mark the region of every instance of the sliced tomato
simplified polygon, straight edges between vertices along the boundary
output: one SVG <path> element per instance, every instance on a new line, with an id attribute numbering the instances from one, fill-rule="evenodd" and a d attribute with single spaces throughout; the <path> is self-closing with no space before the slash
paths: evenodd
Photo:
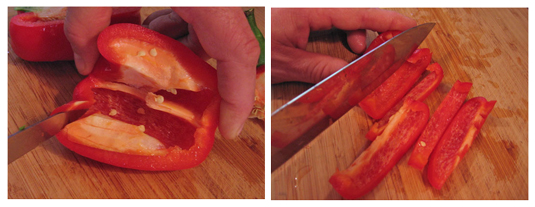
<path id="1" fill-rule="evenodd" d="M 347 169 L 335 172 L 329 180 L 335 190 L 346 199 L 357 199 L 371 191 L 374 187 L 378 185 L 382 180 L 414 143 L 424 128 L 429 118 L 429 110 L 426 104 L 408 98 L 404 103 L 404 104 L 396 114 L 391 119 L 383 134 L 380 135 Z"/>
<path id="2" fill-rule="evenodd" d="M 482 97 L 475 97 L 464 103 L 448 126 L 430 157 L 427 171 L 428 175 L 428 179 L 430 183 L 434 188 L 439 189 L 443 186 L 447 179 L 453 172 L 456 167 L 470 148 L 473 141 L 478 134 L 488 116 L 496 103 L 496 101 L 488 101 Z"/>

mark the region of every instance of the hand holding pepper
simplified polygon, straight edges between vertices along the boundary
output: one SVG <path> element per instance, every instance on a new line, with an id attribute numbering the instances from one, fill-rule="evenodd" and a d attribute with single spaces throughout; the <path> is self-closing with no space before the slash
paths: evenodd
<path id="1" fill-rule="evenodd" d="M 150 15 L 144 23 L 150 28 L 177 39 L 193 50 L 196 54 L 205 59 L 211 57 L 217 60 L 218 74 L 218 88 L 222 99 L 219 129 L 224 138 L 237 138 L 253 106 L 256 71 L 256 65 L 260 52 L 258 43 L 250 28 L 242 10 L 238 8 L 172 8 L 172 10 L 163 10 Z M 111 8 L 68 8 L 65 24 L 65 32 L 73 48 L 76 66 L 80 73 L 86 75 L 90 73 L 99 55 L 96 42 L 98 34 L 110 24 Z"/>
<path id="2" fill-rule="evenodd" d="M 297 81 L 313 83 L 318 82 L 337 70 L 348 64 L 345 60 L 324 55 L 305 51 L 309 36 L 311 31 L 326 30 L 334 27 L 347 31 L 347 41 L 351 49 L 357 53 L 363 53 L 366 47 L 365 43 L 366 35 L 364 28 L 380 32 L 384 32 L 390 30 L 405 30 L 410 28 L 416 26 L 416 21 L 395 12 L 378 9 L 355 9 L 272 9 L 272 44 L 271 48 L 272 54 L 272 83 L 277 83 L 289 81 Z"/>

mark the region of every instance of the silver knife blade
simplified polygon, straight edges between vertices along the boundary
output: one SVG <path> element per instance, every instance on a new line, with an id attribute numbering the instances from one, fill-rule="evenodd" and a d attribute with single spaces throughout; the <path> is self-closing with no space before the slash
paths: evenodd
<path id="1" fill-rule="evenodd" d="M 436 23 L 425 23 L 407 30 L 382 44 L 376 48 L 360 57 L 339 70 L 284 105 L 272 113 L 271 118 L 272 147 L 271 154 L 271 170 L 274 171 L 310 142 L 318 135 L 380 85 L 392 74 L 398 69 L 427 36 Z"/>
<path id="2" fill-rule="evenodd" d="M 75 110 L 56 114 L 46 119 L 13 134 L 8 137 L 8 164 L 14 161 L 22 156 L 32 150 L 43 142 L 54 136 L 65 126 L 69 123 L 77 119 L 84 114 L 87 110 Z"/>

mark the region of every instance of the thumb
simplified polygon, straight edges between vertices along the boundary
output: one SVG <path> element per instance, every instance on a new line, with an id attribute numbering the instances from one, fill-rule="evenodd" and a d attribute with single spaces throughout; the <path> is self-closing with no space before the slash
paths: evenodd
<path id="1" fill-rule="evenodd" d="M 100 54 L 98 53 L 97 42 L 98 34 L 105 28 L 109 26 L 112 12 L 112 8 L 107 8 L 85 7 L 81 8 L 69 7 L 67 10 L 67 15 L 65 21 L 65 27 L 64 25 L 65 34 L 70 43 L 74 53 L 75 64 L 80 74 L 85 75 L 90 73 Z"/>
<path id="2" fill-rule="evenodd" d="M 316 83 L 324 79 L 349 63 L 347 61 L 322 54 L 310 52 L 293 47 L 281 45 L 274 45 L 272 48 L 272 55 L 271 60 L 272 64 L 271 71 L 272 84 L 286 82 L 294 81 L 312 83 Z"/>

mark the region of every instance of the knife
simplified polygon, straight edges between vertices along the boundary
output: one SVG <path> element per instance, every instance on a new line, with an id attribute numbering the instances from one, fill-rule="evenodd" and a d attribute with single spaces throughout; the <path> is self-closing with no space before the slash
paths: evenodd
<path id="1" fill-rule="evenodd" d="M 9 164 L 25 154 L 29 152 L 42 143 L 52 137 L 60 131 L 69 123 L 81 117 L 88 109 L 83 109 L 81 110 L 76 110 L 64 112 L 56 114 L 21 131 L 16 132 L 8 137 L 8 164 Z"/>
<path id="2" fill-rule="evenodd" d="M 271 135 L 272 139 L 271 154 L 271 171 L 273 172 L 323 131 L 380 85 L 403 64 L 410 55 L 422 43 L 436 23 L 425 23 L 407 30 L 389 40 L 350 63 L 276 110 L 271 114 Z"/>

